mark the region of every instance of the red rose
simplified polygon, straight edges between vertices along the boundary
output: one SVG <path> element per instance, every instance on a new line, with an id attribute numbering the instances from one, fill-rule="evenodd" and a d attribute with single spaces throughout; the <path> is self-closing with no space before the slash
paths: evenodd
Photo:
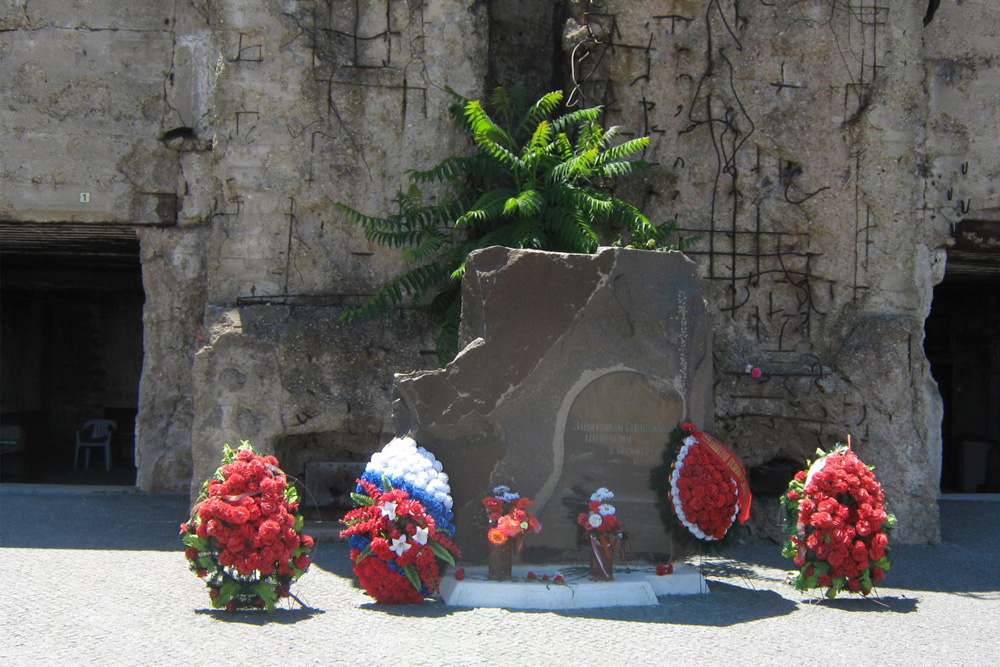
<path id="1" fill-rule="evenodd" d="M 563 575 L 557 575 L 554 577 L 554 581 L 557 582 L 562 582 L 565 580 L 564 579 Z"/>
<path id="2" fill-rule="evenodd" d="M 185 551 L 185 556 L 190 560 L 197 560 L 199 553 L 197 549 L 189 547 Z"/>
<path id="3" fill-rule="evenodd" d="M 311 564 L 311 560 L 309 556 L 305 555 L 302 555 L 294 560 L 294 565 L 296 569 L 302 570 L 306 570 Z"/>
<path id="4" fill-rule="evenodd" d="M 874 583 L 877 583 L 883 580 L 885 576 L 885 572 L 882 568 L 876 567 L 871 568 L 871 578 Z"/>
<path id="5" fill-rule="evenodd" d="M 529 580 L 535 580 L 537 579 L 537 575 L 533 572 L 529 571 L 525 577 Z"/>
<path id="6" fill-rule="evenodd" d="M 454 578 L 459 581 L 464 580 L 465 576 L 465 572 L 464 568 L 458 568 L 454 573 Z"/>

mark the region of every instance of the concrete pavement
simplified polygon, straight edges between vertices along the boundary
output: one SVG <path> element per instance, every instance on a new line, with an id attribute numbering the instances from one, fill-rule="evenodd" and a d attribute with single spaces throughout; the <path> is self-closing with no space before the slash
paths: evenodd
<path id="1" fill-rule="evenodd" d="M 942 500 L 943 542 L 935 546 L 895 546 L 892 569 L 874 599 L 812 600 L 785 584 L 788 563 L 775 547 L 736 547 L 727 558 L 692 558 L 710 582 L 711 595 L 661 599 L 660 606 L 552 612 L 451 608 L 433 601 L 420 606 L 386 607 L 376 605 L 355 586 L 345 546 L 334 540 L 319 541 L 313 568 L 292 589 L 309 607 L 266 614 L 211 611 L 205 586 L 188 571 L 176 528 L 187 516 L 187 496 L 90 489 L 0 485 L 0 659 L 4 665 L 368 665 L 545 665 L 728 664 L 996 665 L 1000 663 L 1000 502 Z M 319 534 L 332 535 L 331 526 L 317 526 Z"/>

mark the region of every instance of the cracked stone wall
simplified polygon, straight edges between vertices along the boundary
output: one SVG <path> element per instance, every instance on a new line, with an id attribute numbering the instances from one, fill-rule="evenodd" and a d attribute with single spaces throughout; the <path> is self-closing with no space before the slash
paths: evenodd
<path id="1" fill-rule="evenodd" d="M 801 460 L 851 434 L 861 457 L 877 467 L 895 509 L 904 518 L 899 533 L 903 539 L 919 541 L 938 539 L 937 502 L 942 406 L 922 348 L 923 322 L 929 312 L 934 285 L 942 279 L 950 225 L 978 201 L 980 218 L 997 211 L 996 65 L 987 45 L 995 41 L 1000 11 L 983 3 L 945 3 L 926 29 L 922 24 L 925 5 L 866 0 L 777 3 L 726 1 L 608 2 L 575 2 L 564 30 L 564 50 L 573 61 L 574 91 L 587 104 L 606 104 L 613 122 L 653 138 L 646 157 L 657 165 L 645 181 L 629 188 L 655 219 L 675 218 L 683 236 L 699 238 L 689 252 L 699 264 L 715 314 L 717 432 L 753 467 L 777 460 Z M 756 532 L 774 534 L 772 498 L 757 513 Z M 745 372 L 747 363 L 763 369 L 763 378 L 754 380 Z M 971 137 L 986 132 L 986 140 L 978 146 Z"/>
<path id="2" fill-rule="evenodd" d="M 574 104 L 606 104 L 609 122 L 651 137 L 651 171 L 619 192 L 657 220 L 676 218 L 685 237 L 699 237 L 689 253 L 698 265 L 714 319 L 716 430 L 753 467 L 778 459 L 801 459 L 851 433 L 861 455 L 880 470 L 908 541 L 936 540 L 941 407 L 921 344 L 933 287 L 943 275 L 953 224 L 963 219 L 1000 220 L 997 181 L 1000 71 L 995 53 L 1000 10 L 994 3 L 944 0 L 930 24 L 922 26 L 925 4 L 877 0 L 766 2 L 751 0 L 569 0 L 563 3 L 445 0 L 338 3 L 326 0 L 152 2 L 13 0 L 0 9 L 0 75 L 12 84 L 2 97 L 0 220 L 18 222 L 128 225 L 139 232 L 145 291 L 144 362 L 137 427 L 138 484 L 149 491 L 195 488 L 215 466 L 221 444 L 245 438 L 282 455 L 292 473 L 311 461 L 367 456 L 386 436 L 392 373 L 433 366 L 430 325 L 411 312 L 357 330 L 339 325 L 336 318 L 400 267 L 400 255 L 371 245 L 331 207 L 342 200 L 367 213 L 387 213 L 407 168 L 428 165 L 466 145 L 447 115 L 445 85 L 475 97 L 491 82 L 563 83 Z M 771 532 L 764 501 L 757 533 Z M 759 381 L 743 372 L 747 363 L 764 370 Z"/>

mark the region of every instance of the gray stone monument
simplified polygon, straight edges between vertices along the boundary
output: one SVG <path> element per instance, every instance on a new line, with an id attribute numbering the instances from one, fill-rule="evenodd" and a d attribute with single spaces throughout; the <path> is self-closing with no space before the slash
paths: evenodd
<path id="1" fill-rule="evenodd" d="M 451 479 L 459 541 L 467 560 L 482 560 L 487 550 L 486 515 L 480 500 L 500 483 L 536 501 L 533 508 L 543 525 L 542 533 L 525 538 L 524 560 L 544 561 L 583 558 L 584 537 L 575 520 L 594 490 L 604 486 L 616 493 L 614 502 L 637 555 L 671 553 L 671 545 L 649 486 L 649 468 L 659 464 L 671 430 L 685 419 L 711 430 L 713 419 L 711 329 L 694 263 L 681 253 L 604 248 L 594 255 L 552 253 L 494 247 L 470 254 L 464 281 L 460 355 L 444 369 L 396 375 L 394 417 L 397 434 L 409 434 L 441 460 Z"/>

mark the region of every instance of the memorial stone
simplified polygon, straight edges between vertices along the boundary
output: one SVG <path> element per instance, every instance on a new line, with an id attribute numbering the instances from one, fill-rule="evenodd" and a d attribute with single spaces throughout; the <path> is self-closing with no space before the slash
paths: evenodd
<path id="1" fill-rule="evenodd" d="M 681 253 L 602 248 L 594 255 L 554 253 L 493 247 L 470 254 L 463 286 L 462 352 L 443 369 L 396 375 L 394 417 L 397 434 L 409 434 L 436 455 L 450 475 L 459 541 L 468 560 L 486 559 L 486 518 L 481 499 L 500 483 L 533 500 L 543 531 L 525 540 L 524 561 L 576 560 L 586 556 L 587 541 L 575 522 L 595 489 L 605 486 L 616 493 L 614 502 L 637 556 L 671 554 L 670 536 L 659 518 L 655 495 L 649 488 L 649 469 L 659 464 L 671 430 L 685 419 L 710 430 L 713 418 L 711 328 L 693 262 Z"/>

